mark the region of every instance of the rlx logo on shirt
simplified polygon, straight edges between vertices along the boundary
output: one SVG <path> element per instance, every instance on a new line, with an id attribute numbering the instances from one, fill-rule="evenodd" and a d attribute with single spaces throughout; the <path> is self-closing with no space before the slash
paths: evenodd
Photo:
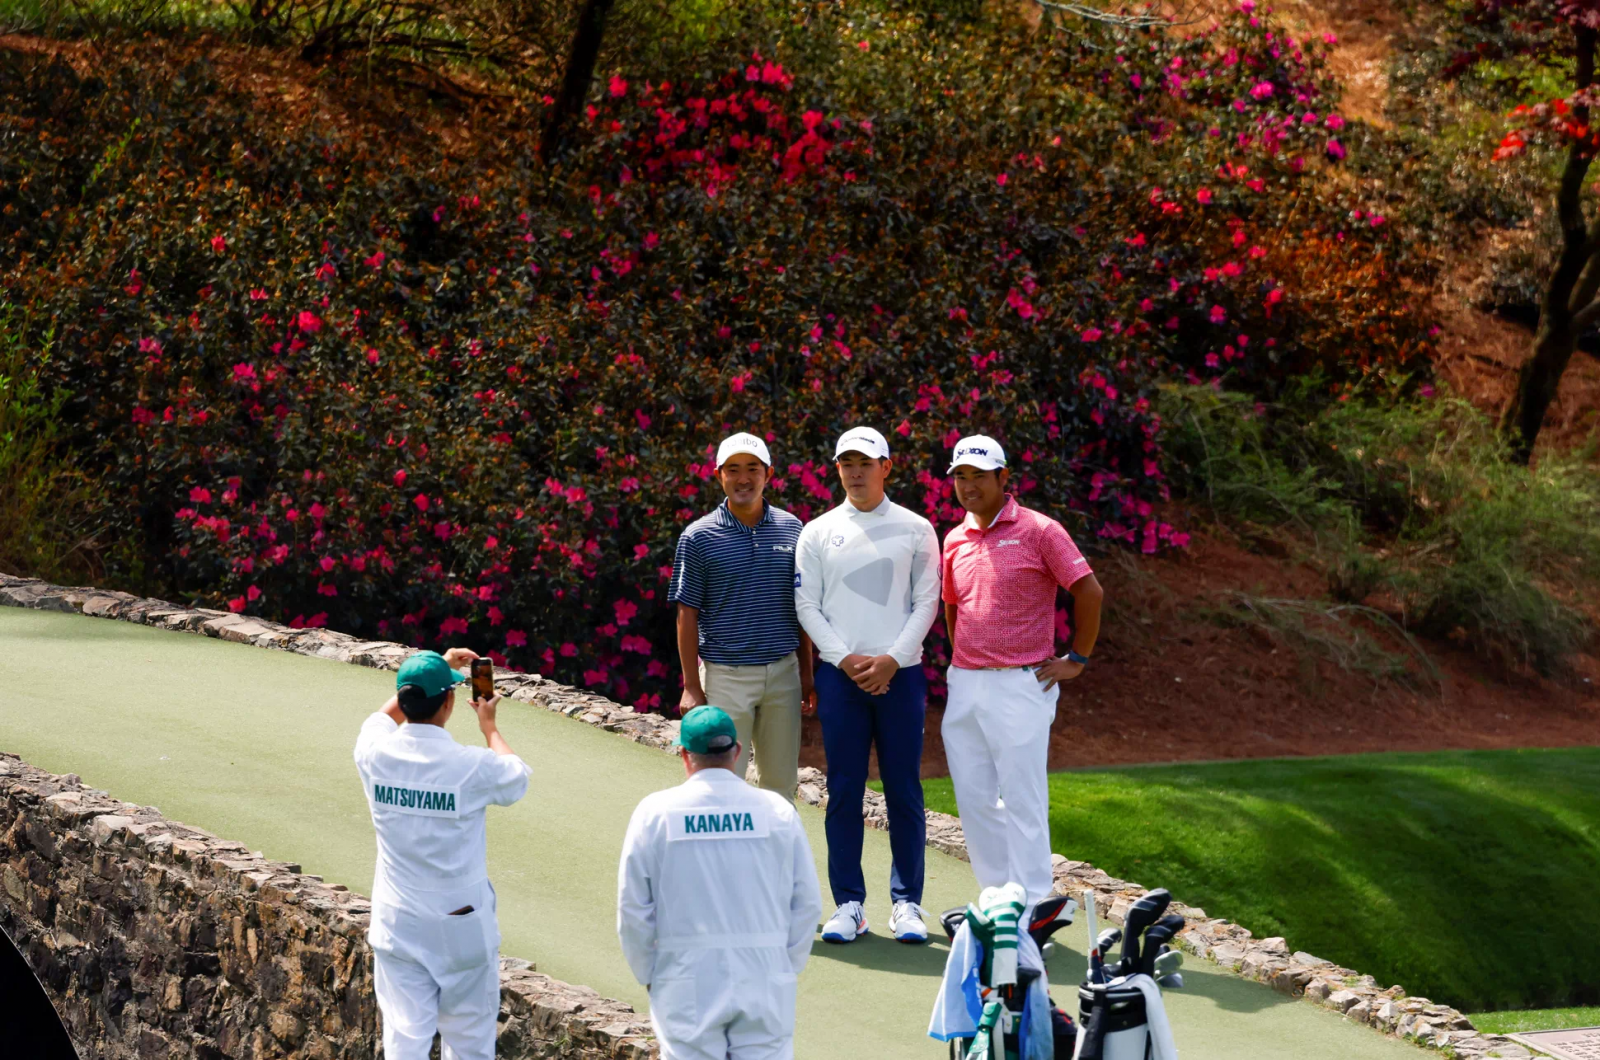
<path id="1" fill-rule="evenodd" d="M 1019 539 L 1007 539 L 996 542 L 994 547 L 1000 547 L 1021 545 L 1022 541 Z"/>
<path id="2" fill-rule="evenodd" d="M 777 552 L 790 553 L 794 552 L 794 547 L 786 544 L 778 544 L 772 546 L 772 551 Z"/>

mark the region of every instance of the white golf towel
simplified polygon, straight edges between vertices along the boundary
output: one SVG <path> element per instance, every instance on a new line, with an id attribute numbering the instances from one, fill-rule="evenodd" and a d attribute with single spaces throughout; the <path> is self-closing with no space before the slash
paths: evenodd
<path id="1" fill-rule="evenodd" d="M 1165 1010 L 1160 988 L 1149 975 L 1137 974 L 1128 978 L 1127 984 L 1138 988 L 1144 996 L 1151 1048 L 1149 1054 L 1150 1060 L 1178 1060 L 1178 1053 Z"/>
<path id="2" fill-rule="evenodd" d="M 929 1036 L 942 1042 L 956 1038 L 970 1038 L 975 1034 L 978 1021 L 981 1017 L 983 1004 L 978 978 L 982 952 L 968 924 L 963 921 L 952 943 L 939 992 L 936 997 L 928 1032 Z"/>

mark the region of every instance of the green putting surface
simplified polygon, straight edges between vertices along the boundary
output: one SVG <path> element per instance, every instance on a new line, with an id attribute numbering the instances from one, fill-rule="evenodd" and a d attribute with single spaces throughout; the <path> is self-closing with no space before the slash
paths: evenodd
<path id="1" fill-rule="evenodd" d="M 369 892 L 375 853 L 370 820 L 350 755 L 359 724 L 393 692 L 393 674 L 102 619 L 0 607 L 0 747 L 48 771 L 78 773 L 86 783 L 302 867 L 362 893 Z M 534 961 L 539 970 L 647 1009 L 647 999 L 628 971 L 613 932 L 616 864 L 627 819 L 640 797 L 682 780 L 674 758 L 551 712 L 507 700 L 501 708 L 501 732 L 534 769 L 528 796 L 515 807 L 489 811 L 490 872 L 498 890 L 504 953 Z M 798 1058 L 939 1058 L 947 1048 L 924 1035 L 947 949 L 942 942 L 913 948 L 874 935 L 846 947 L 817 943 L 799 986 Z M 1168 993 L 1168 1011 L 1184 1060 L 1356 1060 L 1417 1056 L 1414 1048 L 1194 960 L 1185 970 L 1186 990 Z M 976 887 L 966 863 L 929 851 L 925 906 L 934 913 L 974 898 Z M 1084 964 L 1082 922 L 1063 932 L 1052 966 L 1053 995 L 1071 1011 Z M 880 930 L 887 922 L 888 836 L 869 829 L 866 845 L 870 921 Z M 802 806 L 821 877 L 826 879 L 822 813 Z M 450 730 L 463 742 L 480 740 L 470 711 L 458 711 Z"/>

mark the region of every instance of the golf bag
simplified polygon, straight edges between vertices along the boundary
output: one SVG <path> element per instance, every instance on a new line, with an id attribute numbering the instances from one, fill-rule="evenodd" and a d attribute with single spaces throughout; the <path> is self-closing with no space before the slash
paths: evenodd
<path id="1" fill-rule="evenodd" d="M 1163 916 L 1171 898 L 1165 889 L 1149 892 L 1130 908 L 1121 929 L 1110 928 L 1091 941 L 1089 973 L 1079 990 L 1079 1033 L 1074 1060 L 1177 1060 L 1177 1053 L 1161 996 L 1161 987 L 1182 988 L 1181 953 L 1170 946 L 1171 939 L 1186 925 L 1183 916 Z M 1112 963 L 1102 957 L 1120 939 L 1122 943 L 1121 957 Z"/>
<path id="2" fill-rule="evenodd" d="M 1005 974 L 984 976 L 993 969 L 979 931 L 974 930 L 984 915 L 978 904 L 947 910 L 939 919 L 952 945 L 941 1003 L 936 1007 L 929 1035 L 948 1042 L 950 1060 L 1071 1060 L 1077 1028 L 1071 1016 L 1051 1002 L 1042 951 L 1057 930 L 1072 923 L 1077 904 L 1066 896 L 1054 896 L 1037 904 L 1027 915 L 1026 930 L 1017 932 L 1017 955 L 1014 982 L 995 985 L 988 978 L 1005 978 Z M 959 988 L 959 1001 L 949 997 Z"/>

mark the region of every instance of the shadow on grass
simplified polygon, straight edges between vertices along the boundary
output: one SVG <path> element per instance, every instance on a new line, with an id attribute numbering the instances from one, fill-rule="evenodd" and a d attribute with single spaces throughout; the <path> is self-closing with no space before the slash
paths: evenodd
<path id="1" fill-rule="evenodd" d="M 921 946 L 901 943 L 881 935 L 869 933 L 850 943 L 839 944 L 825 942 L 818 938 L 812 945 L 811 956 L 813 961 L 823 960 L 852 965 L 865 970 L 888 972 L 934 978 L 942 976 L 950 948 L 942 936 Z M 929 1002 L 931 1006 L 933 995 L 930 991 Z"/>

